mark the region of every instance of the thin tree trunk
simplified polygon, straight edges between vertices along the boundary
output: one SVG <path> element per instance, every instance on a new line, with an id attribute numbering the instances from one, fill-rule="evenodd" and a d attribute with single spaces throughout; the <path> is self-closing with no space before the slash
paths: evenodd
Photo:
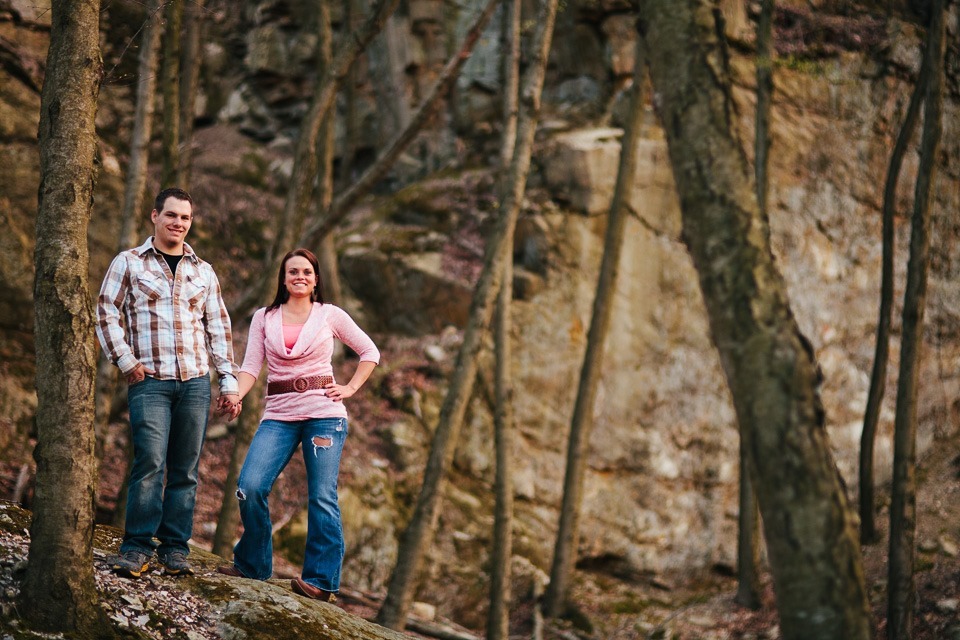
<path id="1" fill-rule="evenodd" d="M 525 189 L 540 107 L 540 101 L 558 0 L 545 0 L 542 4 L 535 37 L 534 56 L 523 83 L 523 103 L 518 126 L 517 142 L 511 165 L 509 184 L 501 204 L 499 217 L 486 246 L 483 269 L 473 296 L 470 315 L 449 388 L 443 403 L 425 471 L 424 480 L 410 522 L 401 537 L 398 552 L 398 559 L 390 578 L 386 597 L 376 619 L 379 623 L 390 628 L 400 628 L 410 608 L 414 593 L 414 581 L 421 565 L 425 549 L 430 546 L 435 532 L 444 480 L 452 460 L 467 404 L 474 384 L 477 366 L 476 357 L 483 335 L 489 327 L 494 300 L 499 290 L 503 273 L 502 263 L 505 253 L 511 250 L 506 241 L 516 222 Z"/>
<path id="2" fill-rule="evenodd" d="M 633 206 L 634 183 L 638 142 L 644 109 L 643 83 L 645 75 L 645 43 L 637 37 L 630 114 L 623 136 L 617 179 L 608 219 L 602 259 L 584 358 L 582 364 L 568 442 L 565 476 L 559 522 L 549 583 L 544 602 L 544 613 L 549 617 L 559 616 L 563 611 L 576 558 L 586 465 L 587 444 L 593 425 L 593 412 L 603 364 L 604 346 L 611 322 L 623 244 L 626 219 Z"/>
<path id="3" fill-rule="evenodd" d="M 201 43 L 204 20 L 204 0 L 191 0 L 184 9 L 185 27 L 184 45 L 181 58 L 179 138 L 180 142 L 180 153 L 177 182 L 182 189 L 189 189 L 192 166 L 193 136 L 197 96 L 199 88 L 201 65 L 203 57 Z"/>
<path id="4" fill-rule="evenodd" d="M 317 191 L 315 202 L 315 217 L 319 218 L 328 210 L 333 199 L 334 185 L 334 114 L 332 109 L 325 117 L 320 129 L 317 150 L 318 168 Z M 342 288 L 339 275 L 335 238 L 332 232 L 320 238 L 316 248 L 326 300 L 336 305 L 342 305 Z M 318 75 L 322 77 L 332 60 L 333 38 L 328 0 L 319 0 L 318 5 Z"/>
<path id="5" fill-rule="evenodd" d="M 149 0 L 139 56 L 136 103 L 127 176 L 125 186 L 118 247 L 120 251 L 134 247 L 139 243 L 139 222 L 144 219 L 143 204 L 149 158 L 149 146 L 153 128 L 157 65 L 162 29 L 159 15 L 161 10 L 159 0 Z"/>
<path id="6" fill-rule="evenodd" d="M 343 150 L 341 158 L 339 182 L 341 189 L 351 182 L 357 148 L 357 143 L 360 133 L 359 121 L 357 115 L 357 84 L 358 76 L 356 60 L 350 67 L 344 82 L 343 92 L 345 105 L 344 116 L 344 124 L 345 132 Z M 346 32 L 351 32 L 355 26 L 357 11 L 355 5 L 356 0 L 343 0 L 344 12 L 344 21 L 346 25 Z"/>
<path id="7" fill-rule="evenodd" d="M 181 107 L 180 86 L 180 45 L 184 0 L 166 0 L 166 26 L 164 32 L 164 57 L 162 70 L 163 82 L 163 138 L 162 142 L 163 158 L 161 181 L 161 188 L 176 186 L 180 164 L 180 111 Z"/>
<path id="8" fill-rule="evenodd" d="M 87 234 L 96 176 L 94 165 L 97 144 L 95 117 L 103 69 L 99 46 L 99 0 L 80 3 L 54 0 L 51 5 L 50 44 L 41 99 L 39 141 L 41 178 L 36 226 L 34 298 L 37 394 L 37 472 L 27 569 L 20 595 L 20 612 L 37 630 L 92 634 L 98 629 L 99 611 L 92 567 L 92 552 L 97 466 L 93 420 L 96 365 L 93 311 L 89 292 Z"/>
<path id="9" fill-rule="evenodd" d="M 355 182 L 336 198 L 326 216 L 315 221 L 307 230 L 301 245 L 310 246 L 319 238 L 331 232 L 348 213 L 353 205 L 385 176 L 396 160 L 415 138 L 419 132 L 434 114 L 456 80 L 463 65 L 470 56 L 486 25 L 493 13 L 499 0 L 483 0 L 485 6 L 466 35 L 460 50 L 449 59 L 430 93 L 423 101 L 405 129 L 400 132 L 387 146 L 374 163 Z"/>
<path id="10" fill-rule="evenodd" d="M 129 472 L 124 474 L 123 479 L 119 488 L 117 498 L 112 516 L 111 524 L 119 529 L 125 528 L 125 519 L 129 486 Z M 124 441 L 123 450 L 124 454 L 125 468 L 129 469 L 133 459 L 133 453 L 132 434 Z"/>
<path id="11" fill-rule="evenodd" d="M 681 203 L 683 234 L 699 275 L 712 333 L 730 389 L 760 507 L 777 597 L 781 628 L 785 640 L 868 640 L 872 629 L 855 520 L 827 441 L 824 412 L 818 390 L 819 376 L 812 348 L 797 326 L 786 296 L 786 287 L 773 259 L 767 225 L 758 207 L 751 172 L 734 126 L 735 111 L 719 13 L 710 0 L 649 0 L 641 4 L 640 35 L 647 40 L 651 72 Z"/>
<path id="12" fill-rule="evenodd" d="M 740 451 L 738 533 L 738 563 L 737 567 L 738 585 L 734 600 L 737 604 L 755 610 L 761 608 L 760 551 L 760 520 L 756 496 L 748 470 L 747 461 L 748 453 L 742 441 Z"/>
<path id="13" fill-rule="evenodd" d="M 264 402 L 264 387 L 266 374 L 262 373 L 245 398 L 243 410 L 239 418 L 235 436 L 235 440 L 224 483 L 224 496 L 218 518 L 212 546 L 212 552 L 228 560 L 232 558 L 232 553 L 239 521 L 239 505 L 236 495 L 237 483 L 241 469 L 250 445 L 259 425 Z"/>
<path id="14" fill-rule="evenodd" d="M 904 157 L 908 149 L 918 122 L 925 87 L 928 83 L 931 70 L 929 56 L 924 55 L 916 86 L 910 99 L 901 129 L 892 152 L 885 183 L 882 218 L 882 257 L 880 302 L 874 359 L 861 439 L 859 475 L 859 510 L 861 522 L 861 543 L 870 544 L 878 542 L 880 538 L 876 525 L 874 473 L 874 448 L 880 412 L 885 392 L 894 290 L 894 220 L 896 209 L 896 192 Z"/>
<path id="15" fill-rule="evenodd" d="M 757 94 L 755 143 L 755 172 L 758 207 L 762 217 L 768 221 L 768 162 L 770 142 L 770 117 L 773 88 L 771 39 L 772 28 L 773 0 L 762 0 L 757 32 L 756 70 Z M 740 452 L 740 480 L 738 522 L 738 561 L 737 565 L 738 585 L 735 602 L 751 609 L 759 609 L 761 605 L 759 515 L 757 503 L 746 460 L 746 450 L 741 441 Z"/>
<path id="16" fill-rule="evenodd" d="M 316 246 L 320 237 L 330 230 L 306 240 L 301 237 L 302 227 L 310 202 L 317 169 L 317 159 L 316 152 L 320 129 L 326 115 L 332 109 L 339 87 L 353 63 L 383 26 L 398 4 L 400 0 L 378 0 L 369 19 L 346 39 L 347 44 L 338 53 L 322 78 L 317 80 L 308 112 L 304 117 L 294 157 L 294 164 L 282 217 L 277 225 L 278 232 L 264 258 L 263 276 L 250 287 L 245 295 L 236 306 L 235 314 L 241 317 L 248 317 L 253 309 L 263 301 L 273 280 L 270 274 L 278 257 L 292 249 L 297 238 L 301 238 L 297 246 Z"/>
<path id="17" fill-rule="evenodd" d="M 510 578 L 511 574 L 513 506 L 514 499 L 513 468 L 514 425 L 512 379 L 511 372 L 510 311 L 513 289 L 513 229 L 504 241 L 508 249 L 504 257 L 503 278 L 497 302 L 494 333 L 496 354 L 495 387 L 496 406 L 494 420 L 496 468 L 494 488 L 495 496 L 495 516 L 491 555 L 490 603 L 487 622 L 487 640 L 507 640 L 509 636 L 509 605 L 511 598 Z M 503 4 L 502 42 L 503 60 L 503 126 L 498 187 L 501 199 L 505 196 L 506 179 L 516 140 L 519 71 L 521 0 L 509 0 Z"/>
<path id="18" fill-rule="evenodd" d="M 932 5 L 925 56 L 929 59 L 929 75 L 925 89 L 923 126 L 911 229 L 910 253 L 902 319 L 902 332 L 895 418 L 894 455 L 889 544 L 887 637 L 891 640 L 906 640 L 911 639 L 915 596 L 913 576 L 914 548 L 916 525 L 916 443 L 917 391 L 920 355 L 923 343 L 923 332 L 929 258 L 929 216 L 941 134 L 942 99 L 945 17 L 945 0 L 935 0 Z"/>
<path id="19" fill-rule="evenodd" d="M 120 232 L 118 240 L 118 252 L 134 247 L 137 243 L 139 220 L 143 219 L 143 196 L 147 179 L 148 151 L 152 130 L 156 84 L 156 70 L 161 31 L 159 20 L 160 7 L 157 0 L 151 0 L 147 5 L 139 57 L 135 112 L 131 143 L 130 157 L 125 185 L 123 205 L 120 218 Z M 97 370 L 95 431 L 98 435 L 98 442 L 102 441 L 108 424 L 112 405 L 118 389 L 118 369 L 101 351 Z"/>

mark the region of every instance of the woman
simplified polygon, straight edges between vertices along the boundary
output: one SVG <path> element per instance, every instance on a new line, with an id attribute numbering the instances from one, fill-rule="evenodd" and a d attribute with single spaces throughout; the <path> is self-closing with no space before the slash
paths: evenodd
<path id="1" fill-rule="evenodd" d="M 265 412 L 248 452 L 238 480 L 237 492 L 244 532 L 234 549 L 234 563 L 217 569 L 227 575 L 264 580 L 272 575 L 272 530 L 267 499 L 275 481 L 301 444 L 308 482 L 308 531 L 302 576 L 291 581 L 294 592 L 328 602 L 338 590 L 344 549 L 340 512 L 337 499 L 337 479 L 342 448 L 347 434 L 347 413 L 342 401 L 354 395 L 368 378 L 379 361 L 380 353 L 372 341 L 341 308 L 323 302 L 317 257 L 302 247 L 287 254 L 281 263 L 276 296 L 271 305 L 256 312 L 251 323 L 244 361 L 238 376 L 240 399 L 252 389 L 265 358 L 269 369 Z M 331 361 L 336 337 L 359 354 L 360 361 L 349 383 L 343 386 L 334 381 Z M 232 413 L 239 413 L 239 403 Z"/>

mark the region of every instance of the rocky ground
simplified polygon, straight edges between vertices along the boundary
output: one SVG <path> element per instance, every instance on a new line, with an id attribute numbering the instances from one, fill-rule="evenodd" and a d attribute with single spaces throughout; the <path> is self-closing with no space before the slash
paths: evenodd
<path id="1" fill-rule="evenodd" d="M 772 585 L 765 579 L 764 607 L 756 613 L 733 604 L 735 582 L 728 572 L 720 569 L 704 574 L 688 575 L 680 573 L 627 582 L 598 571 L 581 571 L 573 594 L 579 610 L 567 620 L 540 627 L 544 638 L 590 638 L 700 640 L 755 640 L 780 638 Z M 960 466 L 956 437 L 939 443 L 920 463 L 918 473 L 921 489 L 918 500 L 917 602 L 914 639 L 919 640 L 960 640 L 960 567 L 957 541 L 960 518 Z M 106 556 L 118 549 L 119 531 L 109 527 L 99 527 L 94 554 L 95 576 L 103 610 L 116 626 L 141 637 L 201 639 L 222 637 L 212 602 L 184 581 L 155 572 L 136 582 L 122 579 L 108 571 Z M 27 555 L 29 514 L 7 501 L 0 504 L 0 627 L 4 638 L 20 637 L 16 601 Z M 214 572 L 220 559 L 201 550 L 211 539 L 206 523 L 212 522 L 222 488 L 209 478 L 220 475 L 229 453 L 229 436 L 211 442 L 204 452 L 204 487 L 198 509 L 195 558 L 202 581 L 209 585 L 225 579 Z M 865 567 L 878 638 L 885 635 L 886 541 L 865 548 Z M 292 463 L 274 496 L 277 516 L 299 509 L 302 466 Z M 347 613 L 369 620 L 375 616 L 382 594 L 360 592 L 345 584 L 338 605 Z M 523 601 L 512 611 L 511 634 L 527 638 L 536 630 L 533 602 Z M 419 620 L 415 636 L 429 637 L 444 633 L 467 638 L 472 633 L 444 620 Z M 298 568 L 278 557 L 273 585 L 289 593 L 289 577 L 296 575 Z M 102 481 L 105 496 L 114 487 L 121 472 L 106 464 Z M 886 530 L 885 511 L 877 522 Z"/>

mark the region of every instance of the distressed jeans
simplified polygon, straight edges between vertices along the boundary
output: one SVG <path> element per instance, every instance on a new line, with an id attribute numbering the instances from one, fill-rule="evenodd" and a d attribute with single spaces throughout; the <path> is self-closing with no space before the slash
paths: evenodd
<path id="1" fill-rule="evenodd" d="M 151 555 L 155 548 L 161 555 L 173 551 L 189 552 L 187 541 L 191 538 L 198 476 L 199 461 L 208 419 L 211 398 L 209 374 L 186 381 L 160 380 L 149 377 L 129 388 L 128 397 L 133 450 L 133 458 L 130 474 L 124 536 L 120 553 L 134 549 Z M 159 549 L 154 541 L 154 537 L 160 540 Z"/>
<path id="2" fill-rule="evenodd" d="M 341 454 L 348 431 L 346 418 L 319 418 L 296 421 L 263 420 L 252 441 L 239 477 L 237 494 L 244 531 L 234 550 L 234 565 L 247 577 L 263 580 L 271 578 L 273 551 L 268 497 L 277 478 L 301 444 L 307 474 L 308 494 L 308 528 L 302 579 L 317 588 L 332 592 L 338 592 L 344 549 L 342 526 L 337 493 L 337 484 Z"/>

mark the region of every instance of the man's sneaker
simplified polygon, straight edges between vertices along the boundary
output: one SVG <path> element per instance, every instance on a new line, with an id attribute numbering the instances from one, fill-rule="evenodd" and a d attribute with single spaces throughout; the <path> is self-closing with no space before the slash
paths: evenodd
<path id="1" fill-rule="evenodd" d="M 152 555 L 136 550 L 129 550 L 117 556 L 110 557 L 110 566 L 112 570 L 120 575 L 130 578 L 139 578 L 145 572 L 149 570 L 149 565 Z"/>
<path id="2" fill-rule="evenodd" d="M 163 554 L 159 557 L 159 561 L 163 568 L 165 574 L 174 576 L 179 575 L 193 575 L 194 571 L 187 559 L 187 555 L 180 551 L 174 551 Z"/>

